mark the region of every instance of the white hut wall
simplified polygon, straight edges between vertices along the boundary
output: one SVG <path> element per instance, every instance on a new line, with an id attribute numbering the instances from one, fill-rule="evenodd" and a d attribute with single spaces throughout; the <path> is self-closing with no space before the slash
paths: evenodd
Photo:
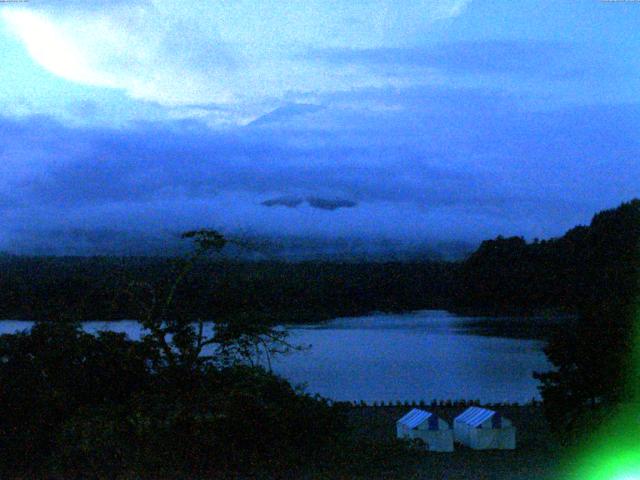
<path id="1" fill-rule="evenodd" d="M 456 442 L 469 446 L 470 435 L 469 431 L 471 427 L 465 423 L 461 422 L 454 422 L 454 437 Z"/>

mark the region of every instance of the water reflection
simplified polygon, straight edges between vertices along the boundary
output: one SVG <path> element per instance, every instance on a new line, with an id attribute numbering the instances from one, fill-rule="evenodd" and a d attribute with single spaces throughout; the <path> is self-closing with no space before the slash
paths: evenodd
<path id="1" fill-rule="evenodd" d="M 531 377 L 532 371 L 543 371 L 551 368 L 542 351 L 544 341 L 493 337 L 471 333 L 472 329 L 465 328 L 471 320 L 440 311 L 425 311 L 399 315 L 373 315 L 358 318 L 340 319 L 318 325 L 291 328 L 291 340 L 303 344 L 311 344 L 313 348 L 276 361 L 274 369 L 294 382 L 306 383 L 308 390 L 334 399 L 376 401 L 451 399 L 479 399 L 485 402 L 525 402 L 538 397 L 537 382 Z"/>

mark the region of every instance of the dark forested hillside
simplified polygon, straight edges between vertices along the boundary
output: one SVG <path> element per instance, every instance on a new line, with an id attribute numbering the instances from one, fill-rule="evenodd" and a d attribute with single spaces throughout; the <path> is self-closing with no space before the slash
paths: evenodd
<path id="1" fill-rule="evenodd" d="M 176 294 L 182 316 L 211 319 L 241 314 L 256 316 L 275 322 L 301 322 L 325 319 L 337 316 L 359 314 L 375 310 L 394 311 L 448 306 L 457 265 L 444 263 L 336 263 L 304 262 L 300 263 L 266 262 L 229 263 L 212 260 L 201 260 Z M 147 284 L 157 290 L 164 288 L 175 273 L 178 260 L 169 258 L 129 257 L 20 257 L 0 256 L 0 318 L 49 320 L 71 315 L 76 319 L 112 319 L 135 318 L 136 307 L 124 292 L 132 284 Z"/>
<path id="2" fill-rule="evenodd" d="M 638 291 L 640 231 L 640 200 L 633 200 L 614 209 L 603 211 L 594 216 L 590 225 L 575 227 L 559 238 L 528 243 L 522 237 L 498 238 L 486 241 L 462 264 L 455 297 L 456 308 L 477 312 L 494 313 L 554 310 L 581 311 L 596 305 L 628 302 Z"/>

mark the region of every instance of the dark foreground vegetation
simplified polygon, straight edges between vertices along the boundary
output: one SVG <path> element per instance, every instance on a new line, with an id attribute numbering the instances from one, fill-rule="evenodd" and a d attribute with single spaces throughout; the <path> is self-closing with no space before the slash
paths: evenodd
<path id="1" fill-rule="evenodd" d="M 208 254 L 222 250 L 227 239 L 207 229 L 183 235 L 195 243 L 194 253 L 186 259 L 67 259 L 3 258 L 0 282 L 1 316 L 39 320 L 32 331 L 0 337 L 0 468 L 3 478 L 80 478 L 472 478 L 554 478 L 548 466 L 556 444 L 574 444 L 595 431 L 615 405 L 640 403 L 639 351 L 635 336 L 640 276 L 640 200 L 597 214 L 589 227 L 577 227 L 558 239 L 529 244 L 518 238 L 488 240 L 462 264 L 265 264 L 233 265 L 209 260 Z M 296 348 L 275 324 L 286 318 L 301 321 L 378 309 L 395 310 L 444 306 L 470 311 L 572 312 L 544 350 L 556 369 L 538 374 L 544 406 L 509 412 L 518 428 L 521 448 L 514 452 L 485 453 L 460 450 L 447 457 L 414 452 L 389 437 L 394 420 L 403 412 L 383 408 L 358 410 L 304 394 L 256 363 Z M 94 337 L 81 331 L 78 321 L 85 319 L 137 318 L 147 334 L 138 342 L 117 333 L 103 333 Z M 207 337 L 203 325 L 209 318 L 216 321 L 216 331 Z M 437 412 L 450 419 L 452 411 Z M 549 422 L 544 428 L 541 411 Z"/>
<path id="2" fill-rule="evenodd" d="M 190 363 L 186 358 L 172 363 L 148 342 L 132 342 L 120 334 L 104 333 L 96 337 L 82 332 L 77 325 L 50 322 L 37 324 L 30 333 L 6 336 L 1 339 L 0 397 L 3 413 L 0 417 L 0 466 L 3 478 L 45 478 L 56 473 L 62 478 L 115 478 L 122 474 L 147 478 L 216 478 L 261 472 L 266 475 L 302 466 L 323 464 L 340 449 L 350 447 L 341 409 L 326 402 L 297 392 L 285 381 L 262 369 L 235 363 L 223 367 L 216 361 Z"/>
<path id="3" fill-rule="evenodd" d="M 3 478 L 88 478 L 239 478 L 259 475 L 267 478 L 337 462 L 358 448 L 350 437 L 342 408 L 295 390 L 290 384 L 255 364 L 260 356 L 270 357 L 297 347 L 287 343 L 286 332 L 244 320 L 218 321 L 215 333 L 205 335 L 202 322 L 175 315 L 175 294 L 201 257 L 224 246 L 226 240 L 214 231 L 186 232 L 185 237 L 195 241 L 195 254 L 182 262 L 173 281 L 160 291 L 143 284 L 130 284 L 125 292 L 139 305 L 136 314 L 148 332 L 139 342 L 117 333 L 101 333 L 95 336 L 83 332 L 79 323 L 63 321 L 37 323 L 30 331 L 0 337 L 0 472 Z M 204 347 L 215 345 L 215 350 L 204 353 Z"/>

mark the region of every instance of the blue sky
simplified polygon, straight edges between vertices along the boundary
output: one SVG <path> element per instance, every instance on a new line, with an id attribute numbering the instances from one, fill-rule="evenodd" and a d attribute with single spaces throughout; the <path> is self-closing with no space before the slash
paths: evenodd
<path id="1" fill-rule="evenodd" d="M 206 226 L 233 233 L 389 240 L 401 242 L 476 241 L 500 234 L 542 238 L 557 235 L 576 224 L 588 222 L 593 213 L 639 195 L 640 159 L 640 36 L 640 3 L 595 1 L 383 0 L 228 1 L 176 2 L 149 0 L 90 1 L 35 1 L 0 4 L 0 250 L 27 251 L 34 242 L 63 231 L 115 230 L 154 233 Z"/>

